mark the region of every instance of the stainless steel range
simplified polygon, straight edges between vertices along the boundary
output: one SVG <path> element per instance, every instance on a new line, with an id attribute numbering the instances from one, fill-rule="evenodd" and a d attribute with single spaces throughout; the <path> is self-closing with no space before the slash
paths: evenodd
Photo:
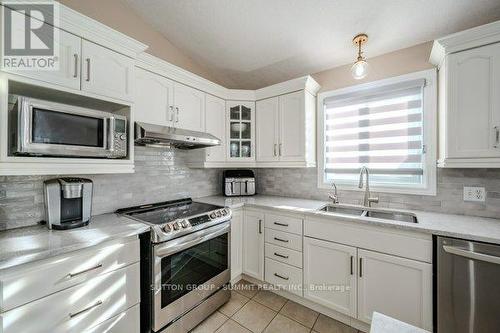
<path id="1" fill-rule="evenodd" d="M 194 202 L 190 198 L 121 209 L 116 211 L 151 226 L 151 233 L 143 252 L 147 254 L 142 258 L 149 263 L 144 265 L 143 281 L 147 295 L 143 295 L 142 301 L 147 302 L 144 308 L 150 313 L 142 313 L 141 326 L 146 326 L 146 321 L 150 321 L 149 327 L 141 332 L 188 332 L 230 298 L 230 292 L 228 286 L 230 279 L 230 230 L 231 210 L 220 206 Z"/>

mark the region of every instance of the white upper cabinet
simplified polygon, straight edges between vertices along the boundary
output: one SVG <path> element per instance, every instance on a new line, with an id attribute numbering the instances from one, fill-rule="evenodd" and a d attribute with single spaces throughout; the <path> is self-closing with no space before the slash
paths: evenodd
<path id="1" fill-rule="evenodd" d="M 356 255 L 356 248 L 331 242 L 304 237 L 304 297 L 312 301 L 352 317 L 356 317 L 356 278 L 357 274 Z M 321 286 L 342 286 L 347 289 L 344 291 L 334 291 Z"/>
<path id="2" fill-rule="evenodd" d="M 256 102 L 256 139 L 257 161 L 278 161 L 279 159 L 278 151 L 279 133 L 279 96 L 267 99 Z"/>
<path id="3" fill-rule="evenodd" d="M 227 129 L 226 131 L 228 138 L 227 140 L 228 144 L 226 148 L 227 154 L 227 161 L 232 162 L 251 161 L 255 161 L 255 102 L 227 101 L 226 105 L 227 111 Z"/>
<path id="4" fill-rule="evenodd" d="M 106 48 L 93 43 L 86 40 L 82 40 L 82 69 L 81 86 L 82 90 L 96 94 L 128 101 L 133 100 L 133 85 L 134 61 L 133 59 Z"/>
<path id="5" fill-rule="evenodd" d="M 382 313 L 402 321 L 432 331 L 432 264 L 402 258 L 370 251 L 358 249 L 358 319 L 370 324 L 373 311 Z"/>
<path id="6" fill-rule="evenodd" d="M 179 83 L 175 83 L 174 92 L 174 100 L 175 104 L 174 109 L 175 114 L 174 127 L 201 132 L 205 131 L 205 93 L 203 92 Z"/>
<path id="7" fill-rule="evenodd" d="M 316 111 L 315 98 L 308 91 L 303 90 L 267 99 L 256 102 L 257 121 L 256 135 L 257 147 L 257 163 L 269 166 L 280 166 L 303 167 L 315 165 L 316 115 Z"/>
<path id="8" fill-rule="evenodd" d="M 226 109 L 224 100 L 208 94 L 206 94 L 205 101 L 205 131 L 221 140 L 221 145 L 209 148 L 206 149 L 206 161 L 213 162 L 224 162 L 226 158 Z"/>
<path id="9" fill-rule="evenodd" d="M 174 85 L 173 81 L 161 76 L 140 68 L 136 68 L 135 73 L 135 101 L 134 110 L 135 121 L 167 126 L 171 126 L 174 116 L 173 107 Z"/>
<path id="10" fill-rule="evenodd" d="M 431 55 L 431 62 L 439 67 L 439 155 L 438 166 L 443 167 L 460 168 L 464 167 L 493 168 L 500 168 L 500 93 L 500 37 L 500 23 L 492 23 L 443 38 L 435 41 Z"/>

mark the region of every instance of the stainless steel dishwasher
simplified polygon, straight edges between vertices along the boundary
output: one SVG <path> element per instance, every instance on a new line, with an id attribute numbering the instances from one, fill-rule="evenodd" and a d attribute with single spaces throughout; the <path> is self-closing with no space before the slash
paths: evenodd
<path id="1" fill-rule="evenodd" d="M 500 332 L 500 246 L 496 245 L 443 237 L 437 237 L 437 272 L 437 333 L 487 333 Z"/>

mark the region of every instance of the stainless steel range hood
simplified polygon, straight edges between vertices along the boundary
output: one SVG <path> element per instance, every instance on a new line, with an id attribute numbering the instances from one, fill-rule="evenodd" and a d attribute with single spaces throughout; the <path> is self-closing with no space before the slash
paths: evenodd
<path id="1" fill-rule="evenodd" d="M 135 122 L 135 144 L 140 145 L 159 147 L 172 147 L 186 150 L 216 146 L 221 144 L 221 140 L 214 136 L 207 133 L 187 130 L 171 127 L 151 124 L 140 122 Z"/>

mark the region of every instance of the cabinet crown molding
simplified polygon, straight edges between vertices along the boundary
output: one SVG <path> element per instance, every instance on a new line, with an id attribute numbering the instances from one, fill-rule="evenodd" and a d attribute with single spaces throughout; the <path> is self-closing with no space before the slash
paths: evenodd
<path id="1" fill-rule="evenodd" d="M 136 58 L 141 53 L 145 51 L 149 46 L 132 38 L 101 23 L 60 3 L 55 1 L 59 6 L 59 18 L 54 21 L 56 27 L 83 38 L 116 51 L 132 58 Z M 24 0 L 9 0 L 9 3 L 18 2 L 23 4 Z M 2 1 L 0 1 L 1 4 L 5 6 Z"/>
<path id="2" fill-rule="evenodd" d="M 494 22 L 459 32 L 440 38 L 434 41 L 429 61 L 440 68 L 445 58 L 449 54 L 454 53 L 489 44 L 500 42 L 500 20 Z"/>

